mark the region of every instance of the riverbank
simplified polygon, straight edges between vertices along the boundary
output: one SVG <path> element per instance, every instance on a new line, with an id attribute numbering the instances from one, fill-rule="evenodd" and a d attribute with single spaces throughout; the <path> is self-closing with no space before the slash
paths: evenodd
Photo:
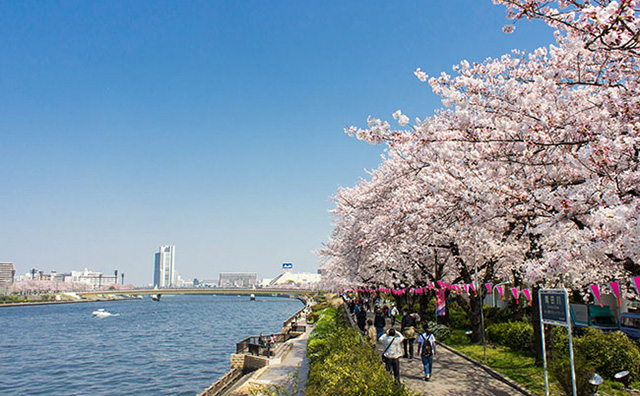
<path id="1" fill-rule="evenodd" d="M 236 344 L 236 353 L 230 356 L 230 370 L 198 396 L 242 396 L 268 394 L 273 391 L 286 391 L 288 395 L 303 395 L 304 386 L 308 371 L 308 365 L 306 361 L 306 342 L 312 326 L 306 322 L 306 316 L 313 300 L 299 299 L 305 303 L 305 307 L 299 310 L 283 323 L 282 331 L 278 334 L 264 335 L 246 338 Z"/>
<path id="2" fill-rule="evenodd" d="M 54 305 L 58 304 L 81 303 L 97 302 L 110 301 L 126 301 L 138 298 L 132 296 L 130 297 L 106 298 L 86 299 L 88 298 L 78 299 L 67 299 L 48 301 L 43 300 L 39 301 L 27 301 L 4 303 L 0 303 L 0 308 L 5 307 L 16 307 L 38 305 Z"/>

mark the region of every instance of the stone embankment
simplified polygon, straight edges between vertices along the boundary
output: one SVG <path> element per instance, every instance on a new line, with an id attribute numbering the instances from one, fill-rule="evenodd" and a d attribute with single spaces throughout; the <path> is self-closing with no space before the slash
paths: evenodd
<path id="1" fill-rule="evenodd" d="M 236 353 L 230 355 L 231 369 L 224 375 L 198 396 L 224 396 L 259 395 L 261 391 L 286 390 L 291 396 L 304 389 L 308 367 L 306 360 L 306 342 L 312 327 L 305 322 L 308 305 L 284 322 L 282 332 L 277 334 L 249 337 L 236 343 Z"/>

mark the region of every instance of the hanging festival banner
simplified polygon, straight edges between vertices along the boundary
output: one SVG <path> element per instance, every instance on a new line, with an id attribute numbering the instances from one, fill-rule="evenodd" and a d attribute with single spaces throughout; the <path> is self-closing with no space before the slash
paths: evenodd
<path id="1" fill-rule="evenodd" d="M 491 283 L 486 283 L 485 285 L 488 291 L 489 296 L 491 297 L 492 295 L 492 287 Z"/>
<path id="2" fill-rule="evenodd" d="M 470 286 L 474 293 L 475 294 L 477 295 L 478 294 L 476 290 L 475 284 L 473 283 L 471 283 Z"/>
<path id="3" fill-rule="evenodd" d="M 632 283 L 635 287 L 638 294 L 639 293 L 640 295 L 640 277 L 633 277 L 632 279 Z"/>
<path id="4" fill-rule="evenodd" d="M 523 289 L 522 292 L 528 300 L 529 302 L 530 307 L 532 304 L 531 292 L 530 289 Z"/>
<path id="5" fill-rule="evenodd" d="M 463 286 L 466 293 L 469 294 L 469 286 L 470 288 L 469 284 L 464 284 Z"/>
<path id="6" fill-rule="evenodd" d="M 501 286 L 496 286 L 496 289 L 499 291 L 500 295 L 500 299 L 503 300 L 504 298 L 504 290 L 503 286 L 499 285 Z"/>
<path id="7" fill-rule="evenodd" d="M 595 297 L 601 306 L 601 307 L 603 306 L 600 295 L 599 286 L 596 284 L 594 284 L 590 286 L 590 288 Z"/>
<path id="8" fill-rule="evenodd" d="M 616 281 L 611 281 L 613 282 L 609 282 L 609 285 L 613 292 L 613 293 L 617 298 L 618 302 L 618 306 L 622 305 L 621 304 L 620 296 L 621 298 L 619 283 Z"/>
<path id="9" fill-rule="evenodd" d="M 445 290 L 440 288 L 437 292 L 436 297 L 436 305 L 437 303 L 436 310 L 437 316 L 445 316 L 446 312 L 446 305 Z"/>
<path id="10" fill-rule="evenodd" d="M 518 305 L 519 301 L 518 298 L 519 292 L 517 288 L 511 288 L 511 291 L 514 296 L 514 297 L 516 301 L 516 305 Z"/>

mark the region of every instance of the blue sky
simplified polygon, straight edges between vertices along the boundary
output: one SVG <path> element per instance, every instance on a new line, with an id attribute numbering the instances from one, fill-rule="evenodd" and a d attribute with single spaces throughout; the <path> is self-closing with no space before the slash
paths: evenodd
<path id="1" fill-rule="evenodd" d="M 127 283 L 146 284 L 152 282 L 153 256 L 161 244 L 176 244 L 176 266 L 182 278 L 216 279 L 220 271 L 256 271 L 261 278 L 277 275 L 283 262 L 293 262 L 296 271 L 316 271 L 319 259 L 312 253 L 331 235 L 331 197 L 339 186 L 351 186 L 378 164 L 382 148 L 357 141 L 342 132 L 346 125 L 364 126 L 368 115 L 389 119 L 398 108 L 413 119 L 428 117 L 442 103 L 413 73 L 417 67 L 434 76 L 462 60 L 477 61 L 507 53 L 513 48 L 532 49 L 553 42 L 553 31 L 539 23 L 519 22 L 513 35 L 501 33 L 506 22 L 504 8 L 492 5 L 491 0 L 392 1 L 66 1 L 24 2 L 0 0 L 0 261 L 14 261 L 20 274 L 34 268 L 62 272 L 86 268 L 107 273 L 124 272 Z"/>

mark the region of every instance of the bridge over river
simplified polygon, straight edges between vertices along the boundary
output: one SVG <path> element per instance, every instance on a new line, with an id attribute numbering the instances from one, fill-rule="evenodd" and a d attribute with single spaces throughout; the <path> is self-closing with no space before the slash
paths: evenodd
<path id="1" fill-rule="evenodd" d="M 273 296 L 299 296 L 316 292 L 310 289 L 292 288 L 258 288 L 254 289 L 246 288 L 169 288 L 155 289 L 147 288 L 145 289 L 127 289 L 85 292 L 76 292 L 77 295 L 87 298 L 97 298 L 98 296 L 119 295 L 132 295 L 130 296 L 142 295 L 157 296 L 175 294 L 196 294 L 219 295 L 252 295 Z"/>

